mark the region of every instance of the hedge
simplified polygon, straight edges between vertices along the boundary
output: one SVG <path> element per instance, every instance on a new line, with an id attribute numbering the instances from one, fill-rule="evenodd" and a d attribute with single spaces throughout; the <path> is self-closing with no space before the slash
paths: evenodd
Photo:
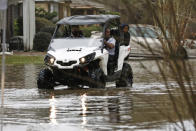
<path id="1" fill-rule="evenodd" d="M 49 27 L 53 27 L 56 25 L 54 24 L 50 21 L 44 18 L 36 17 L 36 32 L 40 32 L 42 28 Z"/>
<path id="2" fill-rule="evenodd" d="M 50 42 L 52 35 L 50 33 L 44 32 L 39 32 L 35 35 L 34 40 L 34 48 L 33 46 L 34 50 L 41 51 L 46 51 L 50 43 Z"/>

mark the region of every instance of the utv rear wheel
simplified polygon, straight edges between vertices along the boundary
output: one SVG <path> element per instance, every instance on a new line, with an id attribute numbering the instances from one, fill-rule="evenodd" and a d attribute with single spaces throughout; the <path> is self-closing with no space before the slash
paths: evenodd
<path id="1" fill-rule="evenodd" d="M 47 68 L 43 69 L 42 69 L 39 74 L 38 77 L 37 81 L 37 85 L 39 89 L 53 89 L 54 85 L 54 79 L 53 74 L 51 70 Z"/>
<path id="2" fill-rule="evenodd" d="M 93 69 L 89 72 L 90 78 L 89 83 L 89 87 L 94 88 L 105 88 L 105 83 L 104 74 L 101 68 L 96 68 L 98 69 Z"/>
<path id="3" fill-rule="evenodd" d="M 126 63 L 124 63 L 123 66 L 122 72 L 120 78 L 116 83 L 117 86 L 120 87 L 132 87 L 133 81 L 133 74 L 132 69 L 130 65 Z"/>

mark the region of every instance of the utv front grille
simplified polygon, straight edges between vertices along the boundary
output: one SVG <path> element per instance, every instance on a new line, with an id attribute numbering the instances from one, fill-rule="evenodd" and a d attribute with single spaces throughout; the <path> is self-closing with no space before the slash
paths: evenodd
<path id="1" fill-rule="evenodd" d="M 57 61 L 57 65 L 58 64 L 62 66 L 70 66 L 77 63 L 77 61 L 71 61 L 67 62 Z"/>

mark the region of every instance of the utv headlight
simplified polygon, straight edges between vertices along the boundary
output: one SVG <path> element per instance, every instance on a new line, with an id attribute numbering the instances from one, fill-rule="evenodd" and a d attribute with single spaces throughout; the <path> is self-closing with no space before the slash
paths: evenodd
<path id="1" fill-rule="evenodd" d="M 80 60 L 80 64 L 83 64 L 91 62 L 94 58 L 96 54 L 95 52 L 93 53 L 92 53 L 83 57 L 78 60 Z"/>
<path id="2" fill-rule="evenodd" d="M 44 59 L 46 65 L 53 65 L 55 61 L 55 58 L 51 55 L 47 54 L 45 58 Z"/>
<path id="3" fill-rule="evenodd" d="M 85 63 L 86 59 L 84 57 L 80 59 L 80 63 Z"/>
<path id="4" fill-rule="evenodd" d="M 50 64 L 54 64 L 55 58 L 50 58 Z"/>

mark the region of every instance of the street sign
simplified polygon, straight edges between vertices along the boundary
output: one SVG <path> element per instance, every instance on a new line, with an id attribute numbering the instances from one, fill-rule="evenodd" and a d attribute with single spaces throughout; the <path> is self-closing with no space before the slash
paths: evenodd
<path id="1" fill-rule="evenodd" d="M 6 10 L 7 8 L 7 0 L 0 0 L 0 10 Z"/>

